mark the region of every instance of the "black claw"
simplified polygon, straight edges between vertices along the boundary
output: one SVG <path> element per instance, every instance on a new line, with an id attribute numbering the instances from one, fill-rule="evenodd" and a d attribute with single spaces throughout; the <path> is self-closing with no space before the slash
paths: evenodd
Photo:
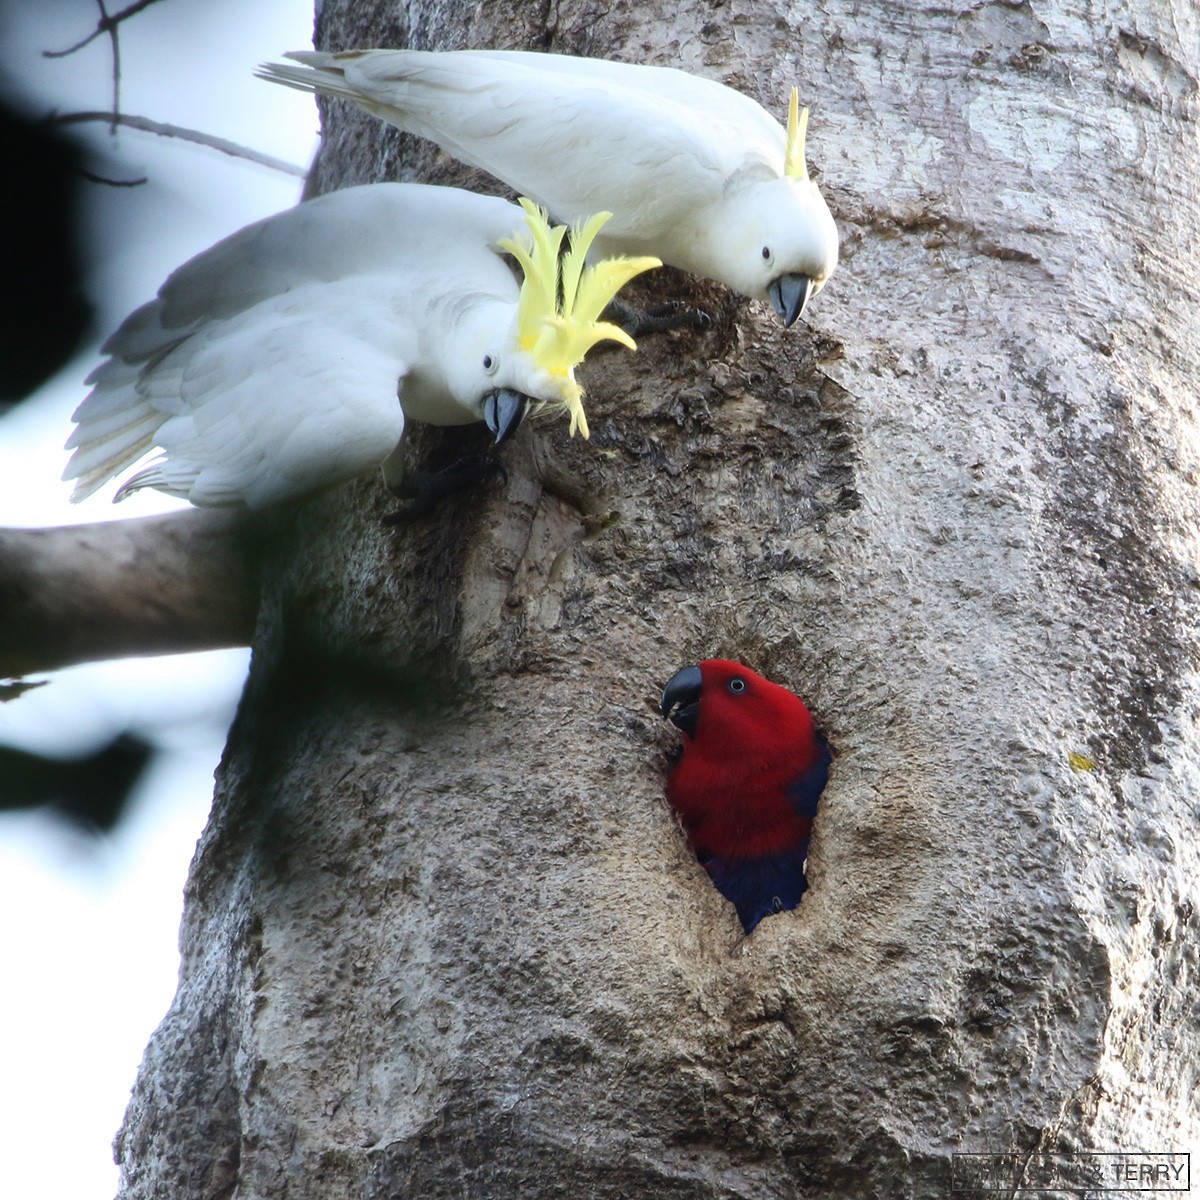
<path id="1" fill-rule="evenodd" d="M 613 299 L 605 310 L 604 316 L 635 338 L 649 334 L 664 332 L 681 328 L 706 329 L 713 323 L 707 312 L 691 307 L 685 301 L 675 300 L 647 309 L 638 308 L 620 299 Z"/>
<path id="2" fill-rule="evenodd" d="M 475 455 L 465 457 L 436 472 L 406 472 L 401 482 L 388 488 L 397 498 L 410 501 L 405 507 L 385 516 L 381 521 L 384 526 L 394 526 L 406 523 L 428 515 L 446 498 L 467 491 L 471 491 L 498 476 L 503 485 L 508 481 L 507 471 L 499 460 L 489 456 Z"/>
<path id="3" fill-rule="evenodd" d="M 711 326 L 712 320 L 707 312 L 690 306 L 683 300 L 676 300 L 645 310 L 640 315 L 647 319 L 652 328 L 643 327 L 639 332 L 656 332 L 663 329 L 687 327 L 705 329 Z"/>
<path id="4" fill-rule="evenodd" d="M 676 299 L 654 307 L 644 310 L 645 315 L 657 319 L 673 317 L 680 313 L 688 310 L 688 305 L 684 301 Z"/>

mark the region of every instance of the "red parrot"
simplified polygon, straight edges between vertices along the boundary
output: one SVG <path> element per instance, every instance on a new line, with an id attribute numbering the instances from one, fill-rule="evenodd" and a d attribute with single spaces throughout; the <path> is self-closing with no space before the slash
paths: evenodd
<path id="1" fill-rule="evenodd" d="M 678 671 L 667 684 L 660 703 L 663 714 L 684 732 L 682 752 L 668 780 L 668 798 L 680 816 L 696 855 L 722 894 L 734 904 L 747 934 L 766 916 L 796 907 L 808 885 L 803 871 L 818 801 L 827 779 L 831 756 L 804 703 L 794 694 L 736 662 L 714 658 Z"/>

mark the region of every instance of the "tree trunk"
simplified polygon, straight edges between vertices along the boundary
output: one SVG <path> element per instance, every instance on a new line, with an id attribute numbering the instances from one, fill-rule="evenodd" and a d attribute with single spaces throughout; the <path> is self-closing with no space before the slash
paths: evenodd
<path id="1" fill-rule="evenodd" d="M 179 996 L 149 1048 L 118 1145 L 125 1197 L 946 1197 L 968 1152 L 1034 1155 L 1197 1149 L 1197 1041 L 1197 615 L 1200 142 L 1196 138 L 1200 19 L 1187 1 L 960 4 L 843 0 L 617 5 L 523 4 L 327 2 L 318 45 L 514 46 L 675 65 L 729 81 L 781 114 L 792 82 L 812 109 L 810 153 L 843 235 L 843 264 L 802 325 L 786 334 L 766 309 L 670 271 L 643 287 L 706 305 L 715 324 L 588 362 L 590 442 L 568 440 L 564 421 L 523 430 L 506 455 L 508 483 L 393 531 L 379 525 L 387 500 L 373 479 L 306 503 L 276 529 L 251 674 L 188 887 Z M 656 713 L 657 692 L 676 668 L 708 656 L 738 657 L 805 696 L 836 752 L 799 909 L 766 920 L 749 940 L 692 856 L 662 791 L 675 732 Z M 331 105 L 320 188 L 405 173 L 481 182 L 368 117 Z M 411 453 L 433 463 L 475 444 L 474 432 L 415 436 Z"/>

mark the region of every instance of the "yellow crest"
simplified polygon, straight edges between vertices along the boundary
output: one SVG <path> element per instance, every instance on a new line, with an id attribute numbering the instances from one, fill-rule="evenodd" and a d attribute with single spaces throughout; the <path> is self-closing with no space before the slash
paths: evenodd
<path id="1" fill-rule="evenodd" d="M 649 257 L 607 259 L 590 266 L 585 264 L 586 255 L 597 233 L 613 214 L 601 212 L 571 230 L 570 249 L 559 257 L 567 226 L 550 227 L 546 214 L 528 198 L 519 199 L 532 242 L 526 244 L 514 238 L 503 238 L 497 245 L 515 256 L 524 273 L 518 305 L 518 339 L 521 348 L 529 353 L 539 367 L 561 380 L 562 404 L 570 413 L 570 434 L 579 430 L 586 439 L 589 431 L 582 403 L 582 389 L 575 380 L 573 371 L 595 344 L 611 339 L 636 350 L 634 340 L 621 328 L 598 318 L 623 285 L 638 274 L 661 265 L 660 259 Z"/>
<path id="2" fill-rule="evenodd" d="M 804 180 L 808 178 L 805 160 L 805 142 L 809 108 L 799 109 L 798 88 L 792 87 L 790 95 L 785 147 L 785 167 L 784 172 L 786 176 Z"/>

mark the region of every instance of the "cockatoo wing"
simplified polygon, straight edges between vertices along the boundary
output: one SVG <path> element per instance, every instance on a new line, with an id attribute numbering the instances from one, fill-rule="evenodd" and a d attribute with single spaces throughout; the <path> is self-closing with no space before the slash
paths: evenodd
<path id="1" fill-rule="evenodd" d="M 330 282 L 391 271 L 401 275 L 473 273 L 486 269 L 496 241 L 523 228 L 521 209 L 503 200 L 430 185 L 383 183 L 350 188 L 322 196 L 243 228 L 177 269 L 159 291 L 159 308 L 149 314 L 151 339 L 160 336 L 162 330 L 185 330 L 200 321 L 227 317 L 304 282 Z M 131 361 L 144 349 L 134 327 L 135 313 L 103 349 Z M 505 268 L 497 262 L 494 274 L 501 279 Z M 158 349 L 152 345 L 144 347 L 150 355 Z"/>
<path id="2" fill-rule="evenodd" d="M 384 458 L 396 445 L 404 425 L 396 390 L 414 357 L 418 317 L 448 283 L 469 279 L 480 290 L 514 288 L 512 273 L 494 250 L 494 242 L 522 227 L 522 210 L 502 200 L 420 184 L 378 184 L 331 193 L 241 230 L 182 266 L 167 279 L 157 299 L 133 313 L 102 348 L 111 357 L 88 378 L 94 389 L 74 414 L 78 426 L 66 446 L 75 450 L 64 477 L 78 480 L 72 499 L 81 500 L 158 445 L 166 455 L 131 481 L 132 486 L 153 486 L 204 504 L 259 504 L 347 477 Z"/>
<path id="3" fill-rule="evenodd" d="M 304 65 L 270 64 L 260 73 L 276 81 L 349 99 L 393 124 L 434 141 L 462 161 L 486 170 L 512 187 L 546 204 L 557 219 L 574 221 L 605 208 L 616 214 L 604 232 L 606 242 L 652 246 L 670 233 L 680 214 L 713 201 L 732 177 L 779 177 L 783 167 L 785 131 L 759 105 L 729 88 L 675 70 L 568 57 L 517 52 L 367 50 L 339 54 L 301 51 L 287 56 Z"/>
<path id="4" fill-rule="evenodd" d="M 78 427 L 67 446 L 76 448 L 65 474 L 79 480 L 73 498 L 82 499 L 157 445 L 164 453 L 122 487 L 117 497 L 141 487 L 154 487 L 204 506 L 241 505 L 258 506 L 344 480 L 381 461 L 396 447 L 405 426 L 398 394 L 414 334 L 393 312 L 390 280 L 375 278 L 302 286 L 267 299 L 225 320 L 209 320 L 139 367 L 114 358 L 94 375 L 95 388 L 75 414 Z"/>
<path id="5" fill-rule="evenodd" d="M 774 147 L 777 133 L 782 148 L 783 128 L 755 101 L 725 84 L 675 68 L 634 64 L 601 59 L 527 51 L 457 51 L 463 59 L 474 58 L 499 60 L 575 79 L 586 78 L 606 85 L 618 85 L 650 96 L 685 104 L 701 112 L 707 112 L 738 125 L 752 135 L 762 138 L 768 147 Z"/>

